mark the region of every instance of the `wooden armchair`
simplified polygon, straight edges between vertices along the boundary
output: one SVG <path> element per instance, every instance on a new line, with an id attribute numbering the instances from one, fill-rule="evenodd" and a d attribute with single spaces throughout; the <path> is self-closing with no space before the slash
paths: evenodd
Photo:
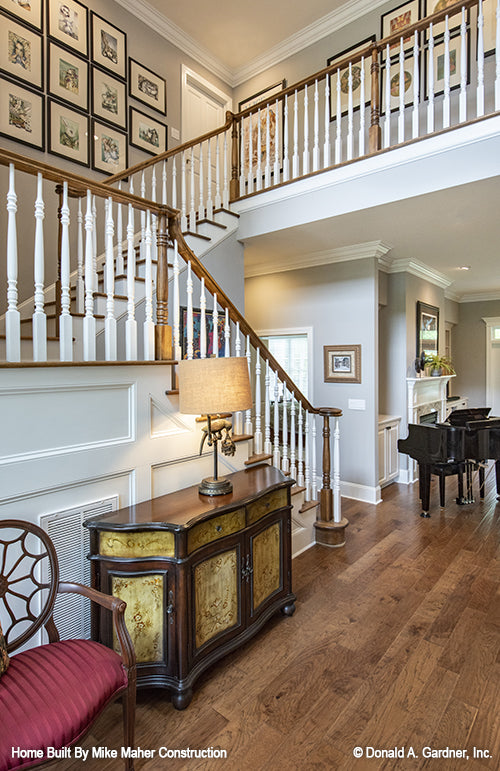
<path id="1" fill-rule="evenodd" d="M 72 750 L 65 751 L 81 739 L 107 705 L 121 694 L 123 705 L 124 748 L 134 748 L 136 685 L 135 652 L 124 621 L 125 602 L 79 584 L 59 581 L 59 567 L 55 549 L 47 533 L 34 524 L 16 520 L 2 520 L 0 524 L 0 618 L 10 660 L 7 668 L 0 678 L 0 771 L 25 769 L 57 759 L 75 757 Z M 112 612 L 114 627 L 122 655 L 90 639 L 61 641 L 53 619 L 53 608 L 58 592 L 77 592 Z M 49 643 L 10 655 L 34 636 L 43 626 L 48 633 Z M 124 757 L 125 770 L 133 771 L 133 759 Z"/>

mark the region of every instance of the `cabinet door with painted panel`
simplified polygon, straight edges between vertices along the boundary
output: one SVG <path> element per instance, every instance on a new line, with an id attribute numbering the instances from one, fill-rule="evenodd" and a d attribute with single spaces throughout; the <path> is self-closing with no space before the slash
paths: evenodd
<path id="1" fill-rule="evenodd" d="M 287 520 L 281 512 L 271 519 L 267 519 L 265 525 L 254 529 L 249 535 L 249 569 L 246 576 L 246 582 L 250 588 L 249 605 L 249 616 L 252 621 L 263 612 L 284 591 L 284 587 L 288 584 L 288 577 L 283 575 L 288 563 L 287 554 L 289 550 L 289 538 Z"/>

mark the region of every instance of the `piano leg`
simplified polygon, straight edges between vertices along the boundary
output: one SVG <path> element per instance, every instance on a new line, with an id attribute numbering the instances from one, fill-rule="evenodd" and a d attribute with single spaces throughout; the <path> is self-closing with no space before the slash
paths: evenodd
<path id="1" fill-rule="evenodd" d="M 430 481 L 431 479 L 430 468 L 428 464 L 419 463 L 419 489 L 422 508 L 421 517 L 428 518 L 430 517 L 429 511 L 430 495 Z"/>
<path id="2" fill-rule="evenodd" d="M 500 502 L 500 459 L 499 459 L 495 461 L 496 477 L 496 482 L 497 498 Z"/>
<path id="3" fill-rule="evenodd" d="M 463 481 L 463 472 L 464 471 L 460 470 L 457 475 L 458 477 L 458 496 L 456 499 L 456 503 L 460 505 L 464 504 L 465 502 L 464 496 Z"/>
<path id="4" fill-rule="evenodd" d="M 480 498 L 484 500 L 485 494 L 485 470 L 484 465 L 480 461 L 479 468 L 479 480 Z"/>

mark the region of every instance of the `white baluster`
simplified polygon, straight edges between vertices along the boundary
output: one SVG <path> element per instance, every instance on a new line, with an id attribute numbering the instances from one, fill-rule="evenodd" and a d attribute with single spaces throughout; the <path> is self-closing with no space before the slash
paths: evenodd
<path id="1" fill-rule="evenodd" d="M 142 209 L 140 213 L 141 229 L 141 233 L 139 249 L 139 257 L 141 261 L 145 261 L 145 241 L 146 219 L 146 212 Z M 141 177 L 141 186 L 140 190 L 141 196 L 144 199 L 146 195 L 145 176 L 143 170 Z"/>
<path id="2" fill-rule="evenodd" d="M 224 357 L 231 357 L 230 344 L 230 330 L 229 313 L 227 307 L 225 310 L 224 339 Z"/>
<path id="3" fill-rule="evenodd" d="M 158 222 L 156 214 L 151 213 L 151 225 L 152 245 L 151 243 L 152 256 L 158 254 L 157 232 Z M 151 200 L 155 202 L 157 201 L 156 188 L 156 166 L 153 166 L 152 171 L 151 187 L 152 191 L 151 194 Z"/>
<path id="4" fill-rule="evenodd" d="M 181 217 L 180 224 L 182 232 L 186 232 L 188 228 L 187 211 L 187 193 L 186 189 L 187 185 L 186 180 L 186 166 L 185 151 L 182 151 L 181 158 Z"/>
<path id="5" fill-rule="evenodd" d="M 244 433 L 246 435 L 253 435 L 253 428 L 251 416 L 251 409 L 248 409 L 245 414 Z M 249 375 L 251 383 L 251 356 L 250 339 L 249 334 L 246 339 L 246 355 Z"/>
<path id="6" fill-rule="evenodd" d="M 340 71 L 337 69 L 336 96 L 336 129 L 335 152 L 335 163 L 337 164 L 341 162 L 342 156 L 341 133 L 341 92 Z"/>
<path id="7" fill-rule="evenodd" d="M 212 340 L 212 357 L 219 358 L 219 343 L 218 336 L 219 338 L 218 319 L 217 294 L 214 292 L 213 299 L 212 324 L 213 329 Z"/>
<path id="8" fill-rule="evenodd" d="M 105 248 L 106 293 L 107 291 L 106 306 L 105 331 L 105 359 L 108 361 L 117 361 L 117 328 L 115 316 L 114 299 L 114 256 L 113 247 L 114 227 L 112 207 L 113 202 L 110 196 L 106 203 Z"/>
<path id="9" fill-rule="evenodd" d="M 314 93 L 314 125 L 313 152 L 313 171 L 318 171 L 320 164 L 319 139 L 319 99 L 318 82 L 316 78 L 315 82 Z"/>
<path id="10" fill-rule="evenodd" d="M 157 191 L 156 166 L 152 166 L 151 183 L 151 200 L 155 202 L 157 201 Z M 165 195 L 166 193 L 166 184 L 165 186 Z"/>
<path id="11" fill-rule="evenodd" d="M 484 116 L 484 23 L 483 4 L 482 0 L 479 0 L 477 26 L 478 24 L 477 49 L 477 117 Z"/>
<path id="12" fill-rule="evenodd" d="M 137 361 L 137 322 L 135 318 L 135 279 L 136 257 L 134 241 L 134 235 L 135 231 L 134 222 L 134 211 L 131 203 L 128 207 L 127 240 L 127 318 L 125 326 L 126 328 L 126 361 Z"/>
<path id="13" fill-rule="evenodd" d="M 193 331 L 193 302 L 192 298 L 193 294 L 193 286 L 191 260 L 188 262 L 187 281 L 186 291 L 187 295 L 187 359 L 190 360 L 194 358 L 193 340 L 194 336 Z"/>
<path id="14" fill-rule="evenodd" d="M 99 291 L 98 290 L 97 257 L 97 216 L 96 197 L 97 196 L 93 195 L 92 200 L 92 209 L 93 223 L 92 238 L 93 260 L 93 280 L 94 282 L 93 287 L 95 292 Z"/>
<path id="15" fill-rule="evenodd" d="M 233 414 L 233 434 L 238 435 L 243 435 L 243 413 L 239 411 Z M 238 321 L 236 324 L 235 343 L 235 356 L 240 358 L 241 353 L 240 325 Z"/>
<path id="16" fill-rule="evenodd" d="M 341 513 L 340 477 L 340 426 L 339 419 L 337 416 L 334 423 L 333 440 L 333 513 L 335 522 L 340 522 L 342 518 Z"/>
<path id="17" fill-rule="evenodd" d="M 190 160 L 190 202 L 189 225 L 189 230 L 194 233 L 196 230 L 196 221 L 195 198 L 195 180 L 194 157 L 194 149 L 195 148 L 191 147 Z"/>
<path id="18" fill-rule="evenodd" d="M 304 482 L 305 488 L 304 498 L 307 503 L 311 500 L 311 479 L 310 456 L 310 442 L 309 419 L 309 413 L 305 410 L 304 419 L 304 432 L 305 454 L 305 480 Z"/>
<path id="19" fill-rule="evenodd" d="M 216 138 L 216 179 L 215 202 L 215 209 L 218 210 L 222 207 L 222 202 L 220 190 L 220 135 L 218 134 Z M 242 168 L 243 170 L 243 163 Z"/>
<path id="20" fill-rule="evenodd" d="M 241 354 L 241 348 L 240 331 L 240 327 L 239 320 L 236 324 L 235 348 L 235 356 L 240 358 Z"/>
<path id="21" fill-rule="evenodd" d="M 400 39 L 399 64 L 399 104 L 398 127 L 398 142 L 400 143 L 404 142 L 405 132 L 405 111 L 404 113 L 405 105 L 405 62 L 403 38 L 402 36 Z"/>
<path id="22" fill-rule="evenodd" d="M 275 111 L 275 127 L 274 150 L 274 160 L 273 177 L 274 175 L 273 183 L 274 185 L 279 184 L 280 180 L 280 163 L 279 159 L 280 135 L 280 124 L 279 102 L 276 98 Z"/>
<path id="23" fill-rule="evenodd" d="M 298 141 L 298 95 L 297 90 L 295 90 L 294 103 L 294 111 L 293 134 L 293 146 L 292 169 L 292 178 L 297 178 L 299 175 L 299 164 Z"/>
<path id="24" fill-rule="evenodd" d="M 144 361 L 151 361 L 155 359 L 155 331 L 153 317 L 153 288 L 152 265 L 152 232 L 151 213 L 148 208 L 147 213 L 145 240 L 145 310 L 144 333 Z"/>
<path id="25" fill-rule="evenodd" d="M 461 57 L 460 80 L 459 113 L 459 122 L 465 122 L 467 118 L 467 32 L 466 13 L 465 8 L 462 8 L 460 33 L 461 41 Z"/>
<path id="26" fill-rule="evenodd" d="M 78 200 L 77 228 L 77 271 L 76 294 L 76 307 L 77 313 L 84 313 L 84 296 L 85 292 L 84 283 L 84 250 L 83 227 L 83 214 L 82 212 L 81 197 Z"/>
<path id="27" fill-rule="evenodd" d="M 60 353 L 60 361 L 71 361 L 73 357 L 73 339 L 72 318 L 70 314 L 71 297 L 70 296 L 70 255 L 69 236 L 70 214 L 68 199 L 68 184 L 65 180 L 63 183 L 63 198 L 61 210 L 61 315 L 59 321 Z"/>
<path id="28" fill-rule="evenodd" d="M 262 187 L 262 175 L 261 164 L 262 156 L 261 133 L 261 111 L 259 107 L 257 115 L 257 156 L 256 179 L 256 188 L 258 192 Z"/>
<path id="29" fill-rule="evenodd" d="M 318 500 L 317 489 L 317 475 L 316 452 L 316 421 L 314 413 L 311 418 L 312 422 L 312 428 L 311 451 L 311 500 Z"/>
<path id="30" fill-rule="evenodd" d="M 297 481 L 298 487 L 305 487 L 305 481 L 303 457 L 304 440 L 303 419 L 303 409 L 300 401 L 298 404 L 298 458 Z"/>
<path id="31" fill-rule="evenodd" d="M 9 186 L 7 197 L 8 226 L 7 231 L 7 309 L 5 317 L 6 327 L 6 359 L 10 362 L 19 362 L 21 358 L 20 337 L 20 314 L 18 310 L 18 290 L 17 286 L 18 268 L 17 229 L 16 223 L 17 205 L 17 195 L 15 191 L 15 171 L 14 164 L 9 164 Z"/>
<path id="32" fill-rule="evenodd" d="M 173 346 L 175 359 L 178 361 L 182 359 L 182 350 L 180 336 L 180 321 L 179 278 L 180 269 L 179 265 L 178 244 L 177 240 L 175 238 L 174 243 L 173 276 Z"/>
<path id="33" fill-rule="evenodd" d="M 270 106 L 269 103 L 266 107 L 266 154 L 264 172 L 264 178 L 265 188 L 269 187 L 271 183 L 271 176 L 270 155 L 271 151 L 270 136 Z"/>
<path id="34" fill-rule="evenodd" d="M 427 116 L 427 133 L 431 133 L 434 132 L 434 45 L 433 26 L 431 22 L 429 29 L 428 54 L 428 71 L 427 75 L 428 79 L 428 93 Z"/>
<path id="35" fill-rule="evenodd" d="M 211 139 L 208 140 L 207 159 L 207 193 L 206 214 L 206 218 L 211 221 L 213 217 L 214 208 L 212 196 L 212 171 L 211 148 Z"/>
<path id="36" fill-rule="evenodd" d="M 87 202 L 85 218 L 85 316 L 83 322 L 83 353 L 84 361 L 95 361 L 96 357 L 96 324 L 94 314 L 93 299 L 94 285 L 93 262 L 93 226 L 92 203 L 92 195 L 90 190 L 87 190 Z"/>
<path id="37" fill-rule="evenodd" d="M 269 361 L 266 360 L 265 381 L 264 425 L 264 452 L 267 456 L 272 454 L 272 445 L 270 437 L 270 395 L 271 379 Z"/>
<path id="38" fill-rule="evenodd" d="M 353 156 L 353 111 L 352 72 L 352 62 L 349 62 L 348 89 L 348 122 L 347 145 L 347 160 L 352 160 Z"/>
<path id="39" fill-rule="evenodd" d="M 273 464 L 276 468 L 280 468 L 280 458 L 279 435 L 279 390 L 278 375 L 276 371 L 274 374 L 274 429 L 273 460 Z"/>
<path id="40" fill-rule="evenodd" d="M 176 156 L 173 156 L 172 161 L 172 208 L 177 208 L 177 160 Z"/>
<path id="41" fill-rule="evenodd" d="M 290 418 L 291 416 L 290 425 L 290 475 L 293 480 L 296 480 L 297 476 L 296 455 L 296 443 L 295 420 L 295 397 L 293 392 L 291 393 L 290 408 Z"/>
<path id="42" fill-rule="evenodd" d="M 256 352 L 255 381 L 255 428 L 253 446 L 253 451 L 256 455 L 260 455 L 263 451 L 263 440 L 261 424 L 261 372 L 260 351 L 257 347 Z"/>
<path id="43" fill-rule="evenodd" d="M 247 182 L 247 193 L 253 193 L 253 137 L 252 116 L 251 112 L 248 117 L 248 130 L 249 134 L 248 143 L 248 159 Z"/>
<path id="44" fill-rule="evenodd" d="M 288 113 L 288 94 L 285 98 L 284 115 L 284 119 L 283 138 L 284 142 L 283 159 L 283 181 L 285 182 L 289 180 L 289 153 L 288 149 L 289 145 L 289 136 Z"/>
<path id="45" fill-rule="evenodd" d="M 288 414 L 287 410 L 288 400 L 288 393 L 286 385 L 283 384 L 282 420 L 282 451 L 281 470 L 285 473 L 289 472 L 290 465 L 288 455 Z"/>
<path id="46" fill-rule="evenodd" d="M 496 24 L 495 47 L 496 52 L 495 57 L 496 66 L 495 67 L 495 109 L 496 111 L 500 110 L 500 0 L 497 0 L 496 9 Z M 463 9 L 463 16 L 465 12 Z"/>
<path id="47" fill-rule="evenodd" d="M 245 185 L 246 181 L 245 174 L 245 124 L 243 118 L 240 121 L 240 179 L 239 186 L 240 196 L 245 196 Z M 219 137 L 217 137 L 217 170 L 218 172 L 219 155 L 218 157 L 219 149 Z"/>
<path id="48" fill-rule="evenodd" d="M 309 122 L 308 99 L 308 88 L 305 84 L 304 93 L 304 128 L 303 126 L 304 136 L 303 163 L 303 168 L 302 172 L 304 175 L 309 173 Z"/>
<path id="49" fill-rule="evenodd" d="M 385 74 L 385 110 L 384 133 L 384 147 L 390 147 L 390 128 L 391 106 L 391 91 L 390 87 L 391 83 L 390 60 L 390 49 L 387 43 L 386 51 Z"/>
<path id="50" fill-rule="evenodd" d="M 331 162 L 330 149 L 330 77 L 328 74 L 325 78 L 325 94 L 324 117 L 324 133 L 323 156 L 323 167 L 325 168 L 329 167 Z"/>
<path id="51" fill-rule="evenodd" d="M 118 204 L 117 211 L 117 238 L 116 261 L 116 275 L 121 276 L 125 274 L 125 270 L 123 254 L 123 217 L 122 204 Z M 121 191 L 121 180 L 118 186 Z"/>
<path id="52" fill-rule="evenodd" d="M 204 167 L 203 146 L 200 142 L 199 149 L 199 197 L 198 216 L 199 222 L 205 218 L 204 195 Z"/>
<path id="53" fill-rule="evenodd" d="M 360 113 L 359 136 L 358 142 L 359 146 L 358 156 L 361 157 L 365 154 L 365 120 L 366 108 L 365 85 L 365 69 L 364 58 L 362 56 L 360 66 Z"/>
<path id="54" fill-rule="evenodd" d="M 167 206 L 167 165 L 166 160 L 163 160 L 162 165 L 162 204 Z"/>
<path id="55" fill-rule="evenodd" d="M 201 279 L 200 298 L 200 345 L 199 354 L 201 359 L 205 359 L 207 355 L 207 346 L 206 323 L 206 299 L 205 280 L 203 276 Z"/>
<path id="56" fill-rule="evenodd" d="M 47 361 L 47 322 L 44 307 L 44 245 L 43 222 L 44 218 L 43 183 L 42 173 L 38 173 L 37 178 L 37 197 L 35 203 L 35 237 L 34 260 L 34 311 L 32 319 L 33 333 L 33 361 Z"/>
<path id="57" fill-rule="evenodd" d="M 419 112 L 420 90 L 420 77 L 418 32 L 415 31 L 413 51 L 414 70 L 413 83 L 413 99 L 412 122 L 412 137 L 416 139 L 419 135 Z"/>
<path id="58" fill-rule="evenodd" d="M 228 154 L 227 135 L 226 131 L 224 135 L 223 160 L 223 206 L 227 211 L 229 208 L 229 192 L 228 169 L 228 159 L 227 161 Z"/>
<path id="59" fill-rule="evenodd" d="M 444 51 L 444 85 L 443 108 L 443 128 L 448 128 L 450 125 L 450 45 L 450 40 L 448 14 L 445 19 Z"/>

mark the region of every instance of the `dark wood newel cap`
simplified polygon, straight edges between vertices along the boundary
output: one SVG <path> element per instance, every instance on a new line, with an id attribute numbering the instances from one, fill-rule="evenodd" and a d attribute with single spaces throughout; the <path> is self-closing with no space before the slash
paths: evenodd
<path id="1" fill-rule="evenodd" d="M 322 407 L 317 409 L 317 413 L 324 416 L 331 417 L 339 417 L 343 415 L 342 410 L 338 408 L 328 407 Z"/>

